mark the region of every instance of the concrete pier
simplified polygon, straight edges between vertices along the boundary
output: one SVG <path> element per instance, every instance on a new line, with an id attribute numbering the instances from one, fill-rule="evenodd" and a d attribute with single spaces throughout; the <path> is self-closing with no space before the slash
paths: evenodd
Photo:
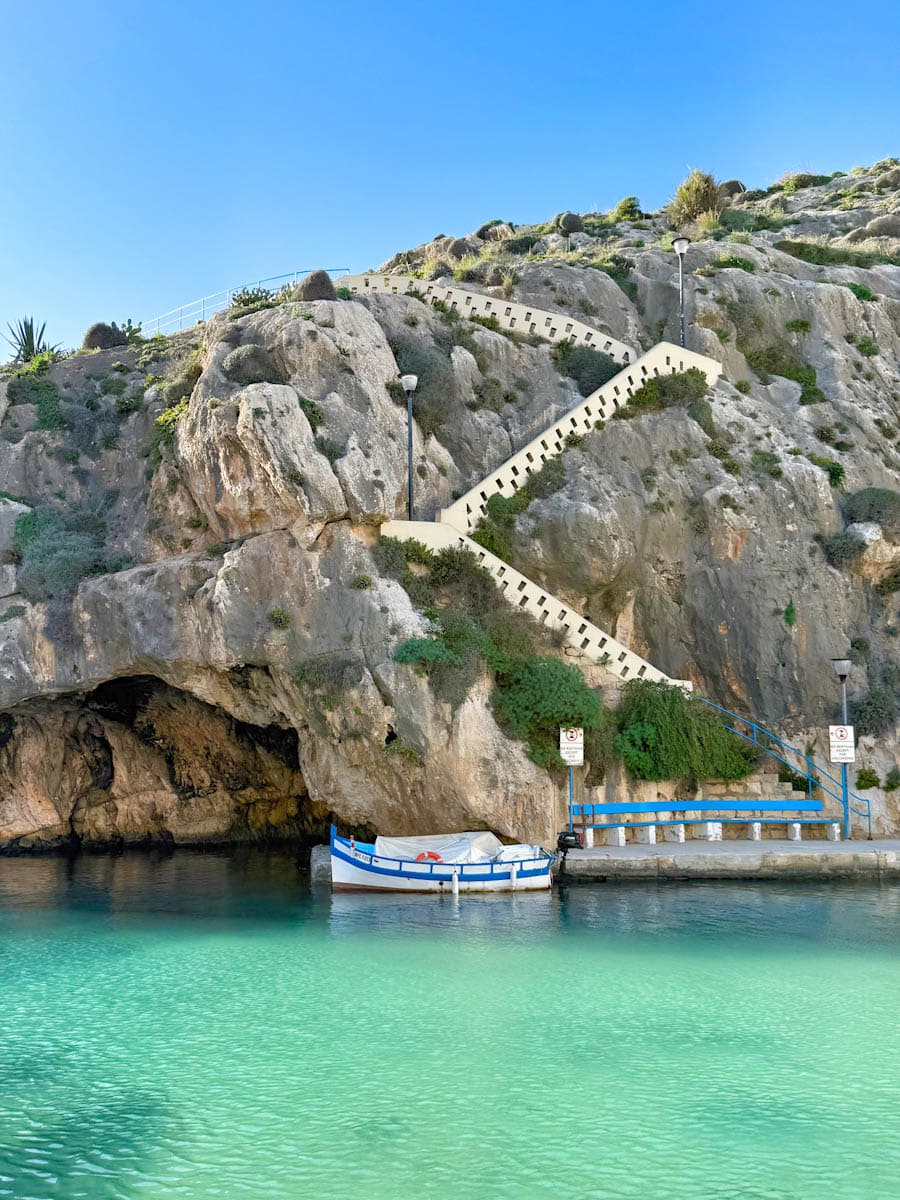
<path id="1" fill-rule="evenodd" d="M 656 844 L 633 844 L 569 851 L 557 874 L 558 881 L 609 882 L 627 880 L 800 879 L 811 880 L 826 879 L 900 880 L 900 839 L 887 840 L 831 841 L 807 842 L 787 840 L 664 843 Z"/>

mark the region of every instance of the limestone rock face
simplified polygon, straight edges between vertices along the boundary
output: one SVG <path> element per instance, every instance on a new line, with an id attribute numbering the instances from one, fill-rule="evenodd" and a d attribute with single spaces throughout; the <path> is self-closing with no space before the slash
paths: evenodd
<path id="1" fill-rule="evenodd" d="M 47 429 L 35 402 L 10 402 L 8 372 L 0 385 L 0 847 L 321 837 L 332 820 L 362 834 L 487 827 L 508 838 L 551 842 L 563 819 L 563 792 L 493 721 L 485 675 L 455 711 L 435 698 L 424 677 L 393 659 L 402 639 L 427 632 L 427 619 L 372 555 L 380 524 L 406 513 L 406 406 L 395 385 L 401 368 L 418 375 L 412 464 L 418 515 L 428 520 L 581 399 L 547 345 L 472 323 L 407 296 L 379 295 L 352 301 L 299 299 L 223 314 L 169 339 L 66 358 L 52 367 L 61 425 Z M 837 700 L 828 658 L 853 648 L 850 696 L 879 700 L 879 730 L 861 737 L 861 762 L 884 779 L 898 760 L 895 718 L 900 690 L 900 551 L 886 523 L 851 527 L 866 549 L 835 567 L 822 548 L 845 530 L 844 497 L 865 487 L 900 490 L 900 267 L 871 259 L 897 253 L 900 169 L 890 161 L 868 171 L 766 196 L 729 187 L 733 233 L 694 231 L 686 262 L 688 345 L 723 362 L 723 378 L 702 404 L 610 420 L 563 453 L 564 481 L 516 516 L 508 545 L 513 564 L 672 675 L 691 679 L 702 694 L 820 749 Z M 616 224 L 588 214 L 572 237 L 493 224 L 459 240 L 443 235 L 390 261 L 396 268 L 463 278 L 474 289 L 587 321 L 637 350 L 678 337 L 678 273 L 664 213 Z M 14 527 L 24 513 L 51 509 L 66 520 L 60 538 L 93 535 L 104 552 L 94 575 L 61 576 L 49 601 L 29 593 Z M 900 829 L 898 791 L 872 790 L 877 833 Z M 834 251 L 826 266 L 798 257 L 791 244 L 805 239 Z M 587 677 L 612 697 L 611 677 L 594 666 Z"/>

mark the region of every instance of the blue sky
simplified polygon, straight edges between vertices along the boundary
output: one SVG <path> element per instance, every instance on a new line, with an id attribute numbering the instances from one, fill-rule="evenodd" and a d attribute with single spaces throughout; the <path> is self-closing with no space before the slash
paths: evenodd
<path id="1" fill-rule="evenodd" d="M 527 0 L 444 4 L 334 0 L 97 3 L 51 0 L 36 6 L 3 4 L 0 91 L 4 151 L 0 188 L 0 327 L 26 313 L 47 321 L 50 338 L 73 346 L 93 320 L 142 319 L 243 280 L 322 265 L 363 269 L 438 233 L 463 234 L 493 216 L 520 222 L 545 219 L 562 209 L 606 208 L 630 193 L 647 208 L 660 206 L 693 165 L 755 187 L 790 169 L 830 172 L 898 154 L 900 7 L 878 1 L 856 8 L 829 2 L 732 6 L 571 2 L 560 8 Z"/>

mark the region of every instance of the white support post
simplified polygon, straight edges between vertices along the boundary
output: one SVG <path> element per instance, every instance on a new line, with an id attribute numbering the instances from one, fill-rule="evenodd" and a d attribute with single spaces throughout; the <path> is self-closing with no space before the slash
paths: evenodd
<path id="1" fill-rule="evenodd" d="M 607 845 L 614 847 L 624 847 L 626 843 L 624 828 L 619 827 L 615 828 L 611 828 L 606 831 Z"/>
<path id="2" fill-rule="evenodd" d="M 638 843 L 651 845 L 655 845 L 657 841 L 657 828 L 654 824 L 636 829 L 636 839 Z"/>
<path id="3" fill-rule="evenodd" d="M 833 822 L 826 827 L 827 840 L 836 842 L 841 840 L 840 824 L 837 822 Z"/>
<path id="4" fill-rule="evenodd" d="M 675 825 L 664 827 L 663 837 L 666 842 L 685 843 L 685 826 L 682 822 Z"/>
<path id="5" fill-rule="evenodd" d="M 750 841 L 761 841 L 761 835 L 762 827 L 760 821 L 750 822 L 749 830 L 750 828 Z"/>
<path id="6" fill-rule="evenodd" d="M 583 830 L 583 844 L 584 848 L 594 848 L 594 826 L 586 826 Z"/>
<path id="7" fill-rule="evenodd" d="M 721 841 L 723 836 L 722 832 L 723 828 L 721 822 L 709 821 L 699 823 L 695 828 L 695 837 L 700 840 L 715 841 Z"/>

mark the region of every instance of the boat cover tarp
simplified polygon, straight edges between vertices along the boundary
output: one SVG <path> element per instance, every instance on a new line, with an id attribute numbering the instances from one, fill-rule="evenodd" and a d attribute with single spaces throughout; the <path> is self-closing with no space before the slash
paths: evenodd
<path id="1" fill-rule="evenodd" d="M 492 860 L 507 848 L 491 832 L 465 832 L 451 834 L 414 837 L 377 837 L 375 843 L 375 854 L 381 857 L 404 860 L 416 860 L 420 854 L 439 854 L 441 862 L 454 863 L 474 863 Z"/>

